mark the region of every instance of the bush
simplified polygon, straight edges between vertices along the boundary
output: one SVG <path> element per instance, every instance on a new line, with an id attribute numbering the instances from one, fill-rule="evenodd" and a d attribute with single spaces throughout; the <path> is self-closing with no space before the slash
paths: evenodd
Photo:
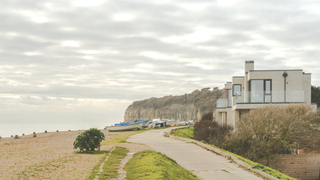
<path id="1" fill-rule="evenodd" d="M 100 146 L 101 141 L 105 139 L 105 137 L 103 133 L 99 130 L 95 128 L 92 128 L 80 134 L 76 139 L 73 144 L 75 149 L 79 148 L 81 152 L 85 150 L 86 151 L 93 151 Z"/>
<path id="2" fill-rule="evenodd" d="M 45 133 L 47 133 L 47 130 L 45 130 Z"/>
<path id="3" fill-rule="evenodd" d="M 35 135 L 34 133 L 33 138 L 37 137 L 36 133 Z"/>
<path id="4" fill-rule="evenodd" d="M 19 139 L 19 136 L 17 135 L 16 134 L 14 138 L 16 139 Z"/>
<path id="5" fill-rule="evenodd" d="M 206 113 L 201 117 L 200 121 L 204 121 L 207 120 L 212 121 L 213 119 L 213 112 L 212 111 L 207 113 Z"/>
<path id="6" fill-rule="evenodd" d="M 205 121 L 201 121 L 195 125 L 194 130 L 195 131 L 194 138 L 195 139 L 200 141 L 204 140 L 206 142 L 210 144 L 213 144 L 218 147 L 221 147 L 224 142 L 225 141 L 227 136 L 231 133 L 232 129 L 232 127 L 230 126 L 225 126 L 219 125 L 216 121 L 212 121 L 204 120 Z"/>
<path id="7" fill-rule="evenodd" d="M 319 132 L 310 125 L 320 116 L 317 113 L 312 111 L 312 107 L 307 105 L 300 105 L 278 106 L 272 105 L 274 106 L 267 106 L 253 110 L 249 113 L 245 114 L 237 124 L 237 131 L 232 137 L 228 138 L 222 146 L 222 148 L 255 161 L 266 156 L 268 162 L 267 165 L 273 160 L 273 154 L 294 154 L 297 149 L 301 149 L 303 148 L 309 151 L 319 148 Z"/>

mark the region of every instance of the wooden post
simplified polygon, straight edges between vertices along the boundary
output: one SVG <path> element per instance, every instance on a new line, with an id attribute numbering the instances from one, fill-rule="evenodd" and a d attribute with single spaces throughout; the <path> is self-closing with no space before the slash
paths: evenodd
<path id="1" fill-rule="evenodd" d="M 100 147 L 102 146 L 99 146 L 98 149 L 98 151 L 100 151 Z"/>

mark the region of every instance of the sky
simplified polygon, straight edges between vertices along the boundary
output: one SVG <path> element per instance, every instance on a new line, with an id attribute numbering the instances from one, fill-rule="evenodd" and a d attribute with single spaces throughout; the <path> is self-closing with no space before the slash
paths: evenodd
<path id="1" fill-rule="evenodd" d="M 244 74 L 244 60 L 255 60 L 255 69 L 302 69 L 308 73 L 312 73 L 312 84 L 319 86 L 320 28 L 320 2 L 316 0 L 267 0 L 148 0 L 57 0 L 53 1 L 43 0 L 0 0 L 0 122 L 3 128 L 5 123 L 37 123 L 44 122 L 57 123 L 98 122 L 102 125 L 123 120 L 125 110 L 133 101 L 169 95 L 179 95 L 206 87 L 222 87 L 226 81 L 230 81 L 232 76 Z"/>

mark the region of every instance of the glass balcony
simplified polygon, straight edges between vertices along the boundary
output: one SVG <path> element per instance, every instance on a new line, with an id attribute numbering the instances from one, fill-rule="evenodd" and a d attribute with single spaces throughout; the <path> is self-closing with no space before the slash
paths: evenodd
<path id="1" fill-rule="evenodd" d="M 268 91 L 270 92 L 262 91 L 246 91 L 248 92 L 243 92 L 242 96 L 235 95 L 232 99 L 233 105 L 237 104 L 238 103 L 300 103 L 305 102 L 305 95 L 304 91 Z"/>
<path id="2" fill-rule="evenodd" d="M 243 103 L 244 104 L 259 104 L 266 103 L 264 104 L 273 103 L 301 103 L 305 102 L 305 92 L 303 91 L 285 91 L 287 92 L 281 91 L 248 91 L 246 92 L 242 92 L 241 96 L 236 94 L 235 96 L 232 96 L 232 101 L 231 103 L 231 98 L 227 99 L 227 98 L 218 99 L 217 102 L 217 108 L 226 108 L 231 107 L 231 105 L 239 104 Z"/>
<path id="3" fill-rule="evenodd" d="M 228 99 L 218 99 L 217 102 L 216 106 L 217 104 L 217 108 L 227 108 L 231 107 L 231 103 L 232 102 L 228 101 Z"/>

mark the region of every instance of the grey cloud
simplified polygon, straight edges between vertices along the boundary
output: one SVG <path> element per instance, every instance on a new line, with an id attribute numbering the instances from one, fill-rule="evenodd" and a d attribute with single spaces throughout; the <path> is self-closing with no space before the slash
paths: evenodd
<path id="1" fill-rule="evenodd" d="M 0 66 L 13 66 L 13 69 L 0 69 L 1 85 L 0 93 L 5 94 L 53 96 L 60 97 L 104 99 L 116 98 L 121 99 L 143 99 L 152 96 L 168 95 L 166 89 L 177 89 L 177 94 L 182 94 L 191 89 L 201 88 L 202 85 L 222 86 L 225 80 L 230 80 L 232 75 L 241 75 L 234 72 L 242 72 L 244 61 L 250 59 L 256 60 L 256 66 L 265 69 L 288 68 L 285 62 L 292 57 L 301 61 L 308 59 L 317 65 L 319 44 L 318 31 L 319 18 L 298 7 L 309 2 L 302 3 L 297 1 L 270 1 L 266 2 L 248 1 L 227 7 L 219 7 L 215 1 L 179 1 L 155 4 L 150 1 L 108 1 L 97 7 L 73 7 L 71 1 L 54 1 L 54 10 L 44 6 L 48 1 L 31 1 L 2 1 L 3 6 L 6 10 L 0 13 L 0 18 L 4 20 L 0 22 Z M 226 30 L 226 34 L 214 35 L 205 42 L 193 43 L 183 40 L 177 43 L 166 43 L 159 39 L 172 36 L 183 37 L 194 32 L 195 28 L 199 26 Z M 11 9 L 42 12 L 48 17 L 49 21 L 44 23 L 35 23 L 23 16 L 12 12 Z M 180 3 L 209 3 L 204 10 L 194 11 L 183 8 Z M 117 13 L 126 13 L 131 14 L 136 17 L 131 21 L 113 21 L 112 16 Z M 139 54 L 146 51 L 158 52 L 172 58 L 163 60 L 143 56 Z M 278 47 L 265 43 L 255 44 L 251 42 L 257 40 L 256 34 L 266 39 L 279 43 L 282 47 Z M 123 70 L 138 69 L 137 64 L 153 64 L 153 69 L 144 68 L 149 72 L 127 72 Z M 305 69 L 313 73 L 313 83 L 320 85 L 320 81 L 316 75 L 317 70 L 316 65 L 306 65 Z M 68 40 L 78 41 L 81 47 L 62 47 L 61 43 Z M 84 59 L 84 50 L 97 50 L 97 54 L 90 54 L 94 59 Z M 271 53 L 273 48 L 280 48 L 285 49 L 285 57 Z M 199 67 L 189 66 L 190 63 L 198 63 L 212 67 L 210 71 Z M 40 52 L 38 56 L 25 56 L 24 52 Z M 303 50 L 302 46 L 316 46 L 315 50 Z M 8 37 L 8 32 L 15 32 L 19 36 Z M 147 87 L 141 92 L 135 88 L 142 85 Z M 21 85 L 16 86 L 10 85 L 11 80 Z M 104 50 L 118 51 L 118 53 L 108 53 Z M 75 28 L 67 32 L 62 28 Z M 29 74 L 16 74 L 18 70 Z M 191 81 L 192 78 L 200 78 L 197 82 Z M 182 76 L 169 75 L 176 72 Z M 189 62 L 181 62 L 180 59 L 187 59 Z M 38 86 L 46 84 L 43 89 Z M 237 53 L 231 50 L 242 50 Z M 212 50 L 206 50 L 202 48 L 212 48 Z M 74 86 L 65 86 L 69 83 Z"/>

